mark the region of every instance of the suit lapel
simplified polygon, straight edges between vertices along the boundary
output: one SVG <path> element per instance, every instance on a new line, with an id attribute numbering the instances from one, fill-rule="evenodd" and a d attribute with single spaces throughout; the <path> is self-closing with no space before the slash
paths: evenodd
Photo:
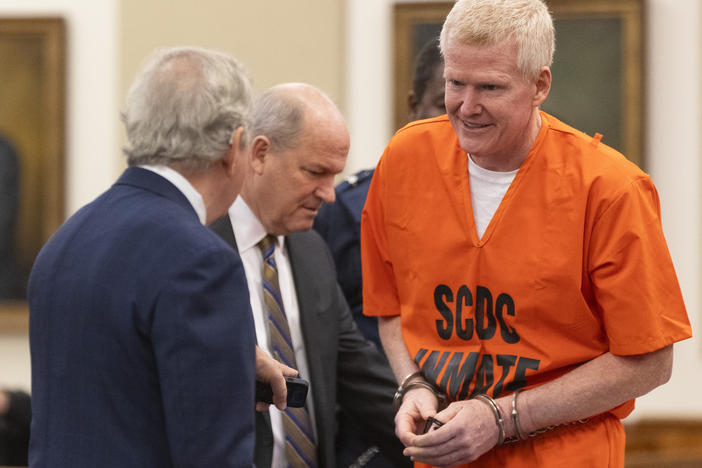
<path id="1" fill-rule="evenodd" d="M 310 374 L 309 378 L 314 398 L 316 426 L 318 430 L 318 452 L 322 465 L 333 463 L 335 442 L 336 381 L 337 353 L 339 344 L 338 327 L 338 311 L 333 303 L 334 297 L 334 284 L 330 276 L 329 258 L 325 257 L 323 240 L 313 231 L 294 233 L 286 237 L 286 244 L 296 289 L 300 320 Z"/>
<path id="2" fill-rule="evenodd" d="M 324 281 L 319 276 L 320 269 L 319 260 L 312 245 L 308 242 L 310 238 L 310 232 L 292 233 L 286 237 L 286 241 L 296 292 L 300 318 L 301 329 L 304 341 L 310 375 L 309 377 L 315 397 L 315 408 L 322 407 L 328 392 L 326 379 L 329 373 L 326 368 L 329 364 L 325 362 L 325 350 L 329 350 L 333 344 L 329 342 L 331 336 L 329 331 L 334 328 L 329 326 L 329 316 L 324 312 L 330 308 L 329 304 L 324 305 L 320 288 Z M 319 419 L 321 415 L 317 410 L 317 427 L 320 427 Z"/>
<path id="3" fill-rule="evenodd" d="M 236 240 L 231 222 L 229 215 L 225 215 L 212 223 L 208 226 L 223 239 L 227 243 L 235 250 L 238 251 Z"/>
<path id="4" fill-rule="evenodd" d="M 295 233 L 286 237 L 286 244 L 291 266 L 304 335 L 307 329 L 316 329 L 315 323 L 317 316 L 324 311 L 319 307 L 320 292 L 318 288 L 318 282 L 313 280 L 316 275 L 316 269 L 310 260 L 310 251 L 302 245 L 302 240 L 305 233 Z M 215 220 L 209 227 L 237 251 L 237 244 L 229 215 Z"/>
<path id="5" fill-rule="evenodd" d="M 290 261 L 301 319 L 303 326 L 303 332 L 308 329 L 313 329 L 315 330 L 319 328 L 318 320 L 320 315 L 323 314 L 323 308 L 321 303 L 321 293 L 319 287 L 319 283 L 316 279 L 319 270 L 317 265 L 313 258 L 314 254 L 303 245 L 303 236 L 308 233 L 295 233 L 286 237 L 286 243 Z"/>

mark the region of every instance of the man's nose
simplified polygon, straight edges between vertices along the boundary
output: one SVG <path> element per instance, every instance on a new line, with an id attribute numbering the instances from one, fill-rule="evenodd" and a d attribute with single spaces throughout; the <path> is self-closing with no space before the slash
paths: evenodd
<path id="1" fill-rule="evenodd" d="M 316 196 L 326 203 L 334 203 L 335 199 L 334 179 L 333 176 L 328 178 L 328 180 L 323 181 L 321 185 L 317 188 L 316 192 Z"/>
<path id="2" fill-rule="evenodd" d="M 461 113 L 465 115 L 469 115 L 473 114 L 480 113 L 482 109 L 482 106 L 478 94 L 474 90 L 470 89 L 465 89 L 462 94 L 462 100 L 460 108 Z"/>

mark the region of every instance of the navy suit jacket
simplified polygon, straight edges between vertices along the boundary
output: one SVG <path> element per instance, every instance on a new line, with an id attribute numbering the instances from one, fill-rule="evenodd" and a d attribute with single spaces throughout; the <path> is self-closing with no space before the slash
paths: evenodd
<path id="1" fill-rule="evenodd" d="M 292 233 L 285 241 L 289 255 L 300 313 L 300 322 L 308 361 L 310 376 L 302 376 L 309 380 L 314 397 L 314 409 L 318 439 L 317 444 L 319 467 L 334 468 L 348 438 L 362 437 L 367 446 L 377 445 L 383 455 L 397 467 L 411 466 L 410 460 L 402 455 L 403 446 L 394 433 L 394 414 L 392 402 L 397 384 L 387 361 L 374 344 L 364 339 L 355 324 L 337 280 L 333 259 L 323 239 L 314 231 Z M 259 468 L 271 467 L 273 440 L 269 416 L 267 412 L 256 414 L 256 463 Z M 214 231 L 236 249 L 236 242 L 230 219 L 227 215 L 210 225 Z"/>
<path id="2" fill-rule="evenodd" d="M 252 466 L 254 447 L 255 336 L 243 266 L 237 253 L 200 223 L 194 210 L 182 193 L 166 179 L 146 169 L 129 168 L 109 190 L 73 215 L 42 249 L 35 262 L 29 282 L 30 332 L 33 418 L 31 428 L 30 465 L 35 468 L 235 467 Z"/>

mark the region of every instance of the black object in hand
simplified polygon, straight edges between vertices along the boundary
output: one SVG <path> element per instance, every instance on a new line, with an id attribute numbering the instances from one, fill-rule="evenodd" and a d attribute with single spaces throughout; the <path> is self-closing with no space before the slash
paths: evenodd
<path id="1" fill-rule="evenodd" d="M 304 379 L 297 377 L 285 377 L 287 390 L 287 406 L 296 408 L 304 406 L 308 391 L 309 383 Z M 271 404 L 273 403 L 272 399 L 273 395 L 272 388 L 269 383 L 258 381 L 256 381 L 256 401 Z"/>
<path id="2" fill-rule="evenodd" d="M 432 427 L 433 426 L 435 426 L 434 429 L 437 429 L 443 425 L 444 424 L 440 421 L 432 417 L 428 417 L 424 425 L 423 434 L 428 432 Z"/>

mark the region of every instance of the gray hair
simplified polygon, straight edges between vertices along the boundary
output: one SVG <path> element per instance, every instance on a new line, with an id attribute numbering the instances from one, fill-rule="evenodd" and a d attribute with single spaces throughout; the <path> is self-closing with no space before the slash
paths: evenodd
<path id="1" fill-rule="evenodd" d="M 205 169 L 224 156 L 230 146 L 233 133 L 239 127 L 248 128 L 252 95 L 250 82 L 242 66 L 233 57 L 220 52 L 194 47 L 174 47 L 156 50 L 146 59 L 127 94 L 125 109 L 122 115 L 129 143 L 123 150 L 129 165 L 158 165 L 175 166 L 185 171 L 197 171 Z"/>
<path id="2" fill-rule="evenodd" d="M 280 87 L 273 87 L 260 96 L 256 101 L 253 107 L 253 115 L 251 133 L 253 137 L 261 135 L 266 136 L 276 150 L 290 150 L 296 148 L 298 139 L 303 129 L 305 106 L 303 102 L 287 93 L 282 91 Z"/>
<path id="3" fill-rule="evenodd" d="M 514 41 L 518 47 L 517 66 L 526 79 L 535 79 L 543 66 L 551 67 L 555 46 L 555 34 L 552 18 L 543 0 L 458 0 L 449 13 L 442 28 L 440 39 L 441 52 L 445 53 L 448 42 L 452 39 L 466 45 L 490 46 L 505 41 Z"/>

